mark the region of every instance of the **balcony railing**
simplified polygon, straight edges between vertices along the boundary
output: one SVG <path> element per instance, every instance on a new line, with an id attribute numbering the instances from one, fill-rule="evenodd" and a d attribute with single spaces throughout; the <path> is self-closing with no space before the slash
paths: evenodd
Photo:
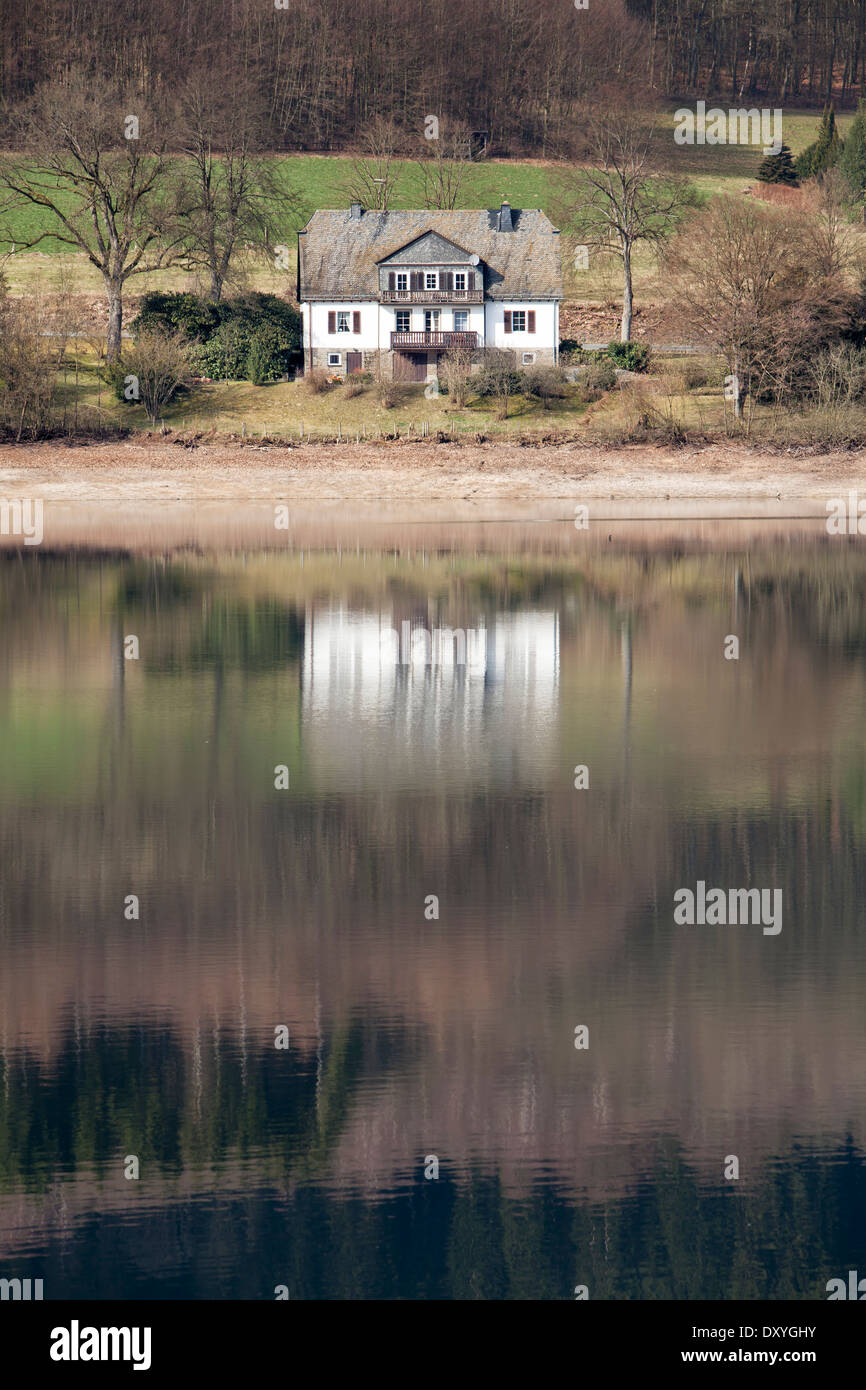
<path id="1" fill-rule="evenodd" d="M 398 332 L 391 332 L 391 349 L 410 349 L 439 348 L 443 349 L 462 348 L 476 349 L 478 334 L 473 331 L 416 331 Z"/>
<path id="2" fill-rule="evenodd" d="M 477 288 L 470 290 L 412 290 L 386 289 L 381 291 L 381 303 L 432 304 L 453 304 L 457 303 L 480 304 L 484 302 L 484 289 Z"/>

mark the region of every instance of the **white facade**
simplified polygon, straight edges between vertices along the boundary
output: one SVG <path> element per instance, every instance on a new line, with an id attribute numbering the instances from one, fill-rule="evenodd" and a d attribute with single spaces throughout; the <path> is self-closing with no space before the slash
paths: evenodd
<path id="1" fill-rule="evenodd" d="M 429 306 L 381 304 L 376 301 L 336 301 L 329 304 L 301 303 L 305 357 L 309 348 L 314 349 L 316 365 L 328 366 L 329 362 L 321 361 L 322 354 L 339 354 L 343 372 L 347 352 L 389 352 L 391 348 L 391 334 L 404 328 L 404 320 L 397 315 L 408 315 L 407 330 L 413 332 L 432 331 L 446 332 L 465 331 L 478 333 L 479 347 L 486 343 L 486 306 L 482 304 L 446 304 Z M 340 331 L 338 316 L 333 333 L 328 330 L 330 313 L 347 316 L 348 329 Z M 429 312 L 438 314 L 435 330 L 426 318 Z M 355 313 L 360 314 L 360 334 L 354 331 Z M 455 321 L 455 315 L 462 313 L 466 318 Z"/>
<path id="2" fill-rule="evenodd" d="M 485 304 L 485 345 L 515 351 L 518 365 L 522 365 L 524 357 L 530 357 L 539 352 L 549 361 L 548 354 L 553 350 L 554 360 L 559 338 L 559 302 L 541 301 L 515 301 L 508 302 L 491 301 Z M 535 332 L 528 332 L 529 310 L 535 313 Z M 515 317 L 523 313 L 523 330 L 515 330 Z M 511 331 L 506 331 L 505 312 L 511 313 Z"/>
<path id="3" fill-rule="evenodd" d="M 407 330 L 414 333 L 429 331 L 447 332 L 469 331 L 477 334 L 477 348 L 494 347 L 515 351 L 518 367 L 535 359 L 547 361 L 555 360 L 559 336 L 559 306 L 557 302 L 525 300 L 462 305 L 446 304 L 428 306 L 381 304 L 375 301 L 346 300 L 326 304 L 306 302 L 301 305 L 305 362 L 310 366 L 310 348 L 313 352 L 313 364 L 344 375 L 347 370 L 347 353 L 387 353 L 391 351 L 392 333 Z M 512 313 L 512 323 L 523 322 L 523 331 L 505 331 L 505 311 Z M 535 332 L 528 332 L 529 311 L 535 313 Z M 329 331 L 329 314 L 336 315 L 335 331 Z M 360 314 L 360 332 L 355 332 L 355 314 Z M 344 330 L 339 327 L 342 321 L 348 325 Z"/>

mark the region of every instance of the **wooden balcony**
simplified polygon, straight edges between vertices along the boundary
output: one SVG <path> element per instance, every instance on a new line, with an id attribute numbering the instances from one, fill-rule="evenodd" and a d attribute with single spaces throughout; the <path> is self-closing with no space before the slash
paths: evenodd
<path id="1" fill-rule="evenodd" d="M 424 305 L 439 304 L 482 304 L 484 300 L 484 292 L 482 287 L 470 290 L 397 290 L 385 289 L 380 292 L 381 303 L 399 303 Z"/>
<path id="2" fill-rule="evenodd" d="M 416 331 L 400 332 L 394 331 L 391 335 L 391 350 L 406 350 L 431 348 L 436 349 L 467 348 L 474 350 L 477 348 L 477 331 Z"/>

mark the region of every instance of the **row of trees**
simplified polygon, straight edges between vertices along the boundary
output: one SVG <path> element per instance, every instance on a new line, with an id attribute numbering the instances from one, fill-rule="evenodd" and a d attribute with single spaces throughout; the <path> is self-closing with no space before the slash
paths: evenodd
<path id="1" fill-rule="evenodd" d="M 611 81 L 644 81 L 648 70 L 645 24 L 628 13 L 625 0 L 607 0 L 587 13 L 566 0 L 472 0 L 456 14 L 448 0 L 402 0 L 397 8 L 374 0 L 291 0 L 276 6 L 273 0 L 118 0 L 110 5 L 80 5 L 77 0 L 54 0 L 50 7 L 32 0 L 19 0 L 0 9 L 0 105 L 14 105 L 43 81 L 64 73 L 71 52 L 118 83 L 143 84 L 150 99 L 177 88 L 204 57 L 227 80 L 240 75 L 254 80 L 265 110 L 268 143 L 271 149 L 335 149 L 358 143 L 375 118 L 390 120 L 407 130 L 421 131 L 430 112 L 442 120 L 460 120 L 487 134 L 501 152 L 543 148 L 569 127 L 588 93 Z"/>
<path id="2" fill-rule="evenodd" d="M 844 103 L 866 85 L 866 3 L 862 0 L 762 0 L 758 6 L 751 0 L 630 0 L 630 10 L 643 19 L 650 29 L 651 82 L 655 88 L 669 95 L 721 96 L 736 101 L 760 95 L 779 103 L 829 101 L 835 93 Z"/>
<path id="3" fill-rule="evenodd" d="M 587 94 L 610 85 L 633 100 L 651 88 L 657 96 L 721 97 L 739 101 L 760 96 L 779 103 L 828 101 L 835 94 L 844 104 L 866 85 L 866 0 L 708 0 L 609 0 L 581 11 L 569 0 L 466 0 L 457 21 L 447 0 L 403 0 L 396 11 L 376 0 L 294 0 L 279 7 L 271 0 L 127 0 L 107 5 L 81 5 L 75 0 L 19 0 L 0 9 L 0 106 L 14 104 L 43 81 L 64 72 L 72 52 L 118 82 L 146 83 L 149 97 L 177 88 L 203 55 L 228 76 L 239 73 L 255 81 L 266 111 L 267 138 L 271 148 L 343 148 L 360 140 L 376 116 L 410 129 L 420 129 L 428 112 L 486 130 L 501 152 L 538 151 L 568 132 Z"/>
<path id="4" fill-rule="evenodd" d="M 203 277 L 211 300 L 219 301 L 232 281 L 238 253 L 251 247 L 271 256 L 301 217 L 301 196 L 280 177 L 279 165 L 264 151 L 265 119 L 258 93 L 243 77 L 219 87 L 205 68 L 188 78 L 173 102 L 146 101 L 140 92 L 119 93 L 114 83 L 75 67 L 62 78 L 45 83 L 7 119 L 18 151 L 0 158 L 0 240 L 31 248 L 53 239 L 85 255 L 102 277 L 109 306 L 108 360 L 120 355 L 124 290 L 130 280 L 178 263 Z M 22 216 L 31 233 L 16 230 Z"/>

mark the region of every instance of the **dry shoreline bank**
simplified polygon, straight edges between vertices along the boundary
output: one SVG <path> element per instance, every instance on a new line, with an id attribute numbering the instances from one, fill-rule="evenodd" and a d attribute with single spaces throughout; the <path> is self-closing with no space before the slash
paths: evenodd
<path id="1" fill-rule="evenodd" d="M 83 444 L 64 441 L 0 446 L 0 497 L 41 497 L 44 501 L 193 502 L 222 501 L 352 502 L 583 501 L 648 504 L 710 503 L 761 509 L 783 503 L 784 514 L 823 515 L 827 498 L 840 490 L 866 485 L 866 450 L 767 452 L 755 446 L 726 442 L 676 448 L 639 445 L 607 449 L 595 446 L 511 443 L 507 441 L 459 444 L 398 441 L 327 446 L 202 442 L 191 448 L 174 441 L 148 438 Z"/>
<path id="2" fill-rule="evenodd" d="M 747 544 L 796 531 L 824 533 L 828 500 L 855 490 L 866 499 L 866 451 L 770 453 L 729 443 L 679 449 L 638 446 L 609 450 L 570 445 L 390 443 L 336 447 L 261 445 L 209 442 L 190 449 L 166 441 L 150 439 L 89 444 L 47 443 L 0 447 L 0 500 L 41 499 L 44 519 L 42 548 L 122 549 L 157 553 L 179 548 L 218 549 L 382 546 L 412 551 L 415 545 L 569 551 L 582 540 L 592 547 L 613 541 L 663 547 L 683 542 L 711 548 Z M 0 533 L 0 548 L 24 549 L 20 535 Z M 574 528 L 577 504 L 587 506 L 588 529 Z M 277 506 L 283 507 L 282 529 L 275 525 Z"/>

